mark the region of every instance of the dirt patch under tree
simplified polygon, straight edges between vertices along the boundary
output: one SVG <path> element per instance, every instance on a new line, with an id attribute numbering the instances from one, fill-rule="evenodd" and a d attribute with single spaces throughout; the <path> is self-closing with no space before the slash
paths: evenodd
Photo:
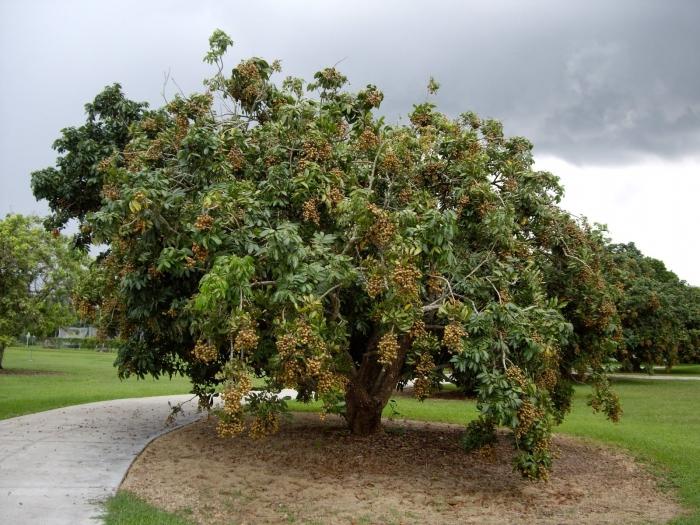
<path id="1" fill-rule="evenodd" d="M 282 425 L 280 433 L 261 441 L 243 437 L 225 440 L 217 438 L 214 419 L 204 420 L 164 436 L 150 444 L 134 463 L 121 487 L 166 510 L 186 513 L 199 524 L 315 523 L 320 524 L 419 524 L 470 523 L 575 524 L 663 523 L 683 511 L 672 496 L 660 490 L 654 477 L 623 452 L 556 435 L 553 442 L 559 453 L 549 483 L 527 482 L 511 470 L 512 448 L 504 434 L 490 453 L 463 453 L 457 440 L 464 427 L 455 425 L 391 421 L 383 434 L 361 438 L 350 436 L 337 417 L 321 422 L 316 414 L 296 414 L 293 420 Z"/>

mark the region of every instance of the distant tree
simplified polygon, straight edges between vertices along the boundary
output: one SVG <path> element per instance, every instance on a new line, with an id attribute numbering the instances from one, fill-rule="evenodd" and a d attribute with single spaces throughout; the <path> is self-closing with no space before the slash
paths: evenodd
<path id="1" fill-rule="evenodd" d="M 697 348 L 697 328 L 700 324 L 700 318 L 697 300 L 697 288 L 692 288 L 682 281 L 659 260 L 646 256 L 633 244 L 611 244 L 610 249 L 615 264 L 608 275 L 608 280 L 616 285 L 620 291 L 617 307 L 620 314 L 624 338 L 617 355 L 628 369 L 653 371 L 653 365 L 663 365 L 669 369 L 677 363 L 681 354 L 690 358 Z"/>
<path id="2" fill-rule="evenodd" d="M 206 60 L 219 68 L 205 93 L 176 98 L 154 111 L 116 97 L 117 103 L 132 108 L 128 139 L 107 142 L 100 155 L 84 156 L 79 143 L 58 161 L 60 176 L 50 169 L 34 174 L 35 193 L 49 199 L 59 221 L 77 216 L 94 242 L 110 246 L 97 266 L 99 291 L 86 291 L 81 300 L 99 310 L 103 329 L 119 333 L 124 340 L 117 361 L 121 375 L 186 373 L 193 379 L 195 391 L 208 405 L 217 385 L 223 390 L 219 432 L 229 436 L 246 429 L 245 411 L 255 416 L 249 430 L 256 437 L 275 430 L 284 403 L 269 393 L 284 387 L 297 388 L 301 400 L 321 399 L 325 411 L 344 415 L 353 434 L 368 434 L 379 430 L 381 413 L 395 389 L 413 379 L 415 394 L 423 400 L 445 375 L 475 378 L 481 419 L 470 427 L 471 443 L 485 443 L 496 424 L 512 428 L 519 451 L 515 467 L 527 477 L 546 478 L 551 462 L 550 431 L 568 409 L 572 366 L 600 379 L 612 347 L 598 329 L 595 349 L 562 313 L 562 305 L 548 289 L 544 273 L 565 277 L 597 265 L 586 228 L 556 207 L 562 192 L 554 175 L 533 170 L 532 146 L 525 138 L 505 138 L 500 123 L 468 113 L 452 120 L 428 102 L 414 106 L 407 125 L 390 126 L 374 114 L 384 95 L 372 84 L 354 94 L 343 89 L 347 79 L 333 67 L 317 72 L 312 83 L 289 77 L 279 85 L 270 80 L 279 67 L 259 58 L 244 60 L 226 76 L 221 59 L 231 42 L 223 32 L 214 33 Z M 597 296 L 589 303 L 578 297 L 579 316 L 592 315 L 597 326 L 607 329 L 613 314 L 591 310 L 607 302 Z M 90 201 L 78 208 L 62 201 L 81 188 L 72 178 L 91 173 Z M 602 401 L 593 404 L 615 419 L 620 408 L 602 380 L 597 383 Z M 268 387 L 243 407 L 239 399 L 250 389 L 252 373 L 266 378 Z M 87 160 L 76 170 L 64 168 L 68 155 Z M 57 190 L 42 181 L 54 177 L 61 182 Z"/>
<path id="3" fill-rule="evenodd" d="M 50 234 L 41 227 L 39 218 L 12 214 L 0 220 L 0 369 L 5 348 L 14 337 L 29 333 L 41 337 L 52 334 L 59 326 L 71 323 L 76 317 L 70 298 L 73 287 L 84 268 L 86 256 L 72 250 L 67 238 Z"/>
<path id="4" fill-rule="evenodd" d="M 686 286 L 681 299 L 681 310 L 686 331 L 685 336 L 681 343 L 678 353 L 678 360 L 682 363 L 700 363 L 700 287 L 694 286 Z"/>

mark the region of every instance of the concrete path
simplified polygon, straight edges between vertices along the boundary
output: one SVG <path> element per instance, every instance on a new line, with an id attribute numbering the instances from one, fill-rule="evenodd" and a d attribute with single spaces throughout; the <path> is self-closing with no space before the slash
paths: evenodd
<path id="1" fill-rule="evenodd" d="M 630 379 L 653 380 L 683 381 L 700 381 L 700 375 L 692 376 L 686 376 L 666 374 L 656 374 L 652 375 L 641 373 L 615 373 L 613 374 L 608 374 L 608 377 L 616 379 Z"/>
<path id="2" fill-rule="evenodd" d="M 117 400 L 73 406 L 0 421 L 0 524 L 15 525 L 97 525 L 102 511 L 100 501 L 114 494 L 133 460 L 151 440 L 165 432 L 194 421 L 204 414 L 196 412 L 196 400 L 186 404 L 173 426 L 165 427 L 165 421 L 170 411 L 168 401 L 174 404 L 190 399 L 192 395 L 168 396 Z"/>

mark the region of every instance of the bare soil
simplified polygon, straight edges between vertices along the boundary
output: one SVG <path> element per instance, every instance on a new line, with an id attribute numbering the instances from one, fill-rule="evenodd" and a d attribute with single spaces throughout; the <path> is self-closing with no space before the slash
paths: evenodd
<path id="1" fill-rule="evenodd" d="M 184 514 L 200 524 L 314 523 L 319 524 L 442 524 L 452 523 L 509 524 L 605 524 L 662 523 L 683 512 L 671 494 L 660 490 L 656 479 L 624 452 L 557 435 L 553 441 L 559 453 L 549 483 L 525 481 L 512 468 L 513 449 L 505 434 L 490 452 L 464 453 L 457 442 L 463 427 L 455 425 L 409 422 L 388 422 L 383 433 L 365 438 L 350 436 L 339 418 L 329 418 L 323 423 L 316 414 L 295 414 L 293 420 L 283 424 L 280 433 L 261 441 L 243 437 L 227 440 L 217 438 L 214 418 L 201 421 L 161 437 L 148 446 L 132 466 L 121 488 L 132 492 L 155 506 Z"/>

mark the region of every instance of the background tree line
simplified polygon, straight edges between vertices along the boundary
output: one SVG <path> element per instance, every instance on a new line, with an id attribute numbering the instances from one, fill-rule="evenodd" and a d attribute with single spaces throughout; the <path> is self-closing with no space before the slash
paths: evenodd
<path id="1" fill-rule="evenodd" d="M 0 369 L 5 348 L 16 339 L 29 333 L 39 338 L 55 335 L 59 327 L 69 325 L 78 319 L 71 296 L 87 270 L 89 259 L 84 252 L 73 249 L 72 241 L 65 236 L 47 232 L 37 217 L 11 214 L 0 220 Z"/>

